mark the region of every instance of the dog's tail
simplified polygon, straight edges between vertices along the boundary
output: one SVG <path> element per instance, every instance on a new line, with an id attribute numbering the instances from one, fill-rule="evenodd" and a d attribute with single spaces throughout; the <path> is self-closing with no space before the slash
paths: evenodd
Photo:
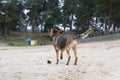
<path id="1" fill-rule="evenodd" d="M 79 35 L 77 35 L 76 34 L 75 39 L 79 39 L 82 38 L 83 39 L 87 37 L 93 30 L 93 28 L 91 28 L 89 29 L 85 32 Z"/>

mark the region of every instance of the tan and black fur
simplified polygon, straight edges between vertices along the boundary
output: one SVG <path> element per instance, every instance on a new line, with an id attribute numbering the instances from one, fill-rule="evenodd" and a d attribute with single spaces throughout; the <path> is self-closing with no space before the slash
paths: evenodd
<path id="1" fill-rule="evenodd" d="M 63 32 L 63 31 L 56 27 L 55 26 L 52 30 L 51 28 L 50 36 L 52 37 L 53 41 L 53 45 L 55 49 L 56 53 L 56 63 L 57 65 L 59 61 L 58 57 L 59 55 L 59 51 L 61 51 L 60 55 L 60 59 L 61 59 L 63 58 L 62 54 L 63 56 L 63 51 L 66 50 L 68 57 L 68 59 L 66 65 L 69 65 L 70 59 L 71 58 L 70 53 L 70 51 L 71 47 L 74 53 L 75 59 L 74 65 L 77 65 L 77 59 L 78 59 L 77 55 L 77 51 L 76 48 L 77 50 L 78 39 L 82 38 L 83 39 L 87 37 L 93 30 L 92 28 L 91 28 L 85 32 L 79 35 L 66 34 L 62 34 Z"/>

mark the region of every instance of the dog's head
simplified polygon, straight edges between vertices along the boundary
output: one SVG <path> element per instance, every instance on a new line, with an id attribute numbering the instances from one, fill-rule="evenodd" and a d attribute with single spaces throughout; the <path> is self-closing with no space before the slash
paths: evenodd
<path id="1" fill-rule="evenodd" d="M 53 37 L 56 35 L 59 35 L 63 33 L 64 32 L 57 27 L 53 27 L 50 32 L 50 36 Z"/>

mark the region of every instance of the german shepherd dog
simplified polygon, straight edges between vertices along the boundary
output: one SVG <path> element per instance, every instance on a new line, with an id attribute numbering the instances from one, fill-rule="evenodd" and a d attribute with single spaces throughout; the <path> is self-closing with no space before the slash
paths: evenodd
<path id="1" fill-rule="evenodd" d="M 59 55 L 59 51 L 61 51 L 60 55 L 60 59 L 64 58 L 63 57 L 63 51 L 66 50 L 68 57 L 68 59 L 66 65 L 69 65 L 70 59 L 71 58 L 70 53 L 70 51 L 71 47 L 74 53 L 75 59 L 74 65 L 77 65 L 77 59 L 78 59 L 77 55 L 77 51 L 76 48 L 77 50 L 78 39 L 82 38 L 83 39 L 87 37 L 93 30 L 92 28 L 89 29 L 85 32 L 79 35 L 67 34 L 63 34 L 63 31 L 58 28 L 59 27 L 55 27 L 53 28 L 52 28 L 50 32 L 50 36 L 51 36 L 53 41 L 53 45 L 55 49 L 56 53 L 56 63 L 57 65 L 59 61 L 58 57 Z"/>

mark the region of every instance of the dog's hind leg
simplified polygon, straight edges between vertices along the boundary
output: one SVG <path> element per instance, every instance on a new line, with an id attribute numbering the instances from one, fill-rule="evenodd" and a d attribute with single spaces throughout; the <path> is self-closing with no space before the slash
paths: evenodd
<path id="1" fill-rule="evenodd" d="M 66 48 L 67 56 L 68 54 L 68 59 L 66 65 L 69 65 L 70 59 L 71 58 L 70 55 L 70 48 Z"/>
<path id="2" fill-rule="evenodd" d="M 63 59 L 63 51 L 65 50 L 61 50 L 60 57 L 60 59 Z"/>
<path id="3" fill-rule="evenodd" d="M 77 65 L 77 58 L 78 60 L 77 54 L 76 45 L 72 47 L 74 53 L 75 59 L 74 65 Z"/>
<path id="4" fill-rule="evenodd" d="M 60 57 L 60 59 L 63 59 L 63 52 L 61 52 Z"/>

